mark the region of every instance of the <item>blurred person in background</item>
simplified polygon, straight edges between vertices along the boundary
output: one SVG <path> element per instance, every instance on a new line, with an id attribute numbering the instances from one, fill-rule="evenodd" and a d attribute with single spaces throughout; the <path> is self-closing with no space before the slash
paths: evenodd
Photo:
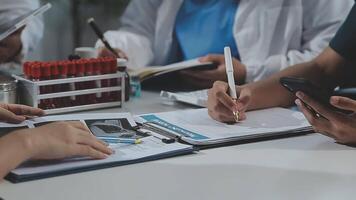
<path id="1" fill-rule="evenodd" d="M 0 73 L 7 75 L 14 74 L 22 74 L 22 69 L 21 64 L 23 60 L 29 52 L 34 50 L 39 41 L 43 35 L 43 23 L 40 17 L 36 17 L 30 21 L 25 28 L 18 31 L 14 33 L 2 41 L 0 41 Z M 38 8 L 40 5 L 38 0 L 0 0 L 0 24 L 3 24 L 23 15 L 33 10 Z"/>
<path id="2" fill-rule="evenodd" d="M 120 20 L 122 26 L 119 30 L 108 31 L 105 35 L 109 42 L 123 57 L 127 56 L 129 60 L 129 67 L 138 67 L 164 65 L 176 62 L 198 58 L 203 62 L 211 61 L 218 64 L 218 68 L 213 70 L 197 71 L 185 71 L 181 74 L 186 82 L 202 88 L 211 87 L 215 80 L 226 80 L 225 66 L 223 54 L 223 46 L 230 46 L 234 57 L 235 79 L 239 84 L 261 80 L 289 66 L 311 60 L 325 48 L 340 26 L 353 4 L 352 0 L 337 1 L 331 0 L 287 0 L 265 1 L 235 0 L 178 0 L 174 1 L 154 0 L 132 0 Z M 112 54 L 104 48 L 102 43 L 98 42 L 96 46 L 101 49 L 100 55 L 105 56 Z"/>

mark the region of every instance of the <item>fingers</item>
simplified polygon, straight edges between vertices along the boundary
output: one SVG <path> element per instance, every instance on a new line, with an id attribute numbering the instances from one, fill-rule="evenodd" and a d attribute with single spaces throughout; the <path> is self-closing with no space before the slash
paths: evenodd
<path id="1" fill-rule="evenodd" d="M 216 83 L 215 81 L 213 88 L 209 90 L 208 105 L 209 115 L 214 119 L 223 122 L 234 122 L 235 120 L 233 113 L 237 111 L 236 103 L 227 93 L 228 88 L 228 84 L 224 82 L 218 81 Z M 245 117 L 243 114 L 239 119 Z"/>
<path id="2" fill-rule="evenodd" d="M 223 55 L 219 54 L 209 54 L 209 55 L 202 57 L 198 60 L 201 62 L 212 62 L 216 63 L 223 64 L 225 63 L 225 59 Z"/>
<path id="3" fill-rule="evenodd" d="M 332 105 L 338 108 L 345 110 L 356 111 L 356 101 L 349 98 L 337 96 L 333 96 L 332 98 L 331 96 L 330 102 Z"/>
<path id="4" fill-rule="evenodd" d="M 71 156 L 75 156 L 90 157 L 96 159 L 104 159 L 108 157 L 108 155 L 93 148 L 87 145 L 83 145 L 79 144 L 78 145 L 74 145 L 68 148 L 69 152 L 68 154 Z"/>
<path id="5" fill-rule="evenodd" d="M 299 98 L 305 103 L 309 106 L 315 111 L 321 115 L 329 120 L 334 120 L 336 117 L 336 112 L 329 109 L 323 105 L 322 105 L 318 102 L 313 99 L 307 95 L 301 92 L 297 92 L 296 96 Z"/>
<path id="6" fill-rule="evenodd" d="M 250 98 L 251 94 L 250 91 L 242 88 L 243 87 L 238 87 L 237 90 L 239 94 L 239 100 L 238 98 L 236 107 L 239 112 L 243 111 L 243 112 L 247 110 L 250 100 L 251 96 Z"/>
<path id="7" fill-rule="evenodd" d="M 212 110 L 208 110 L 208 113 L 214 120 L 222 122 L 228 122 L 226 123 L 232 122 L 236 122 L 235 118 L 232 112 L 228 110 L 224 110 L 224 107 L 219 108 L 220 111 L 218 112 Z"/>
<path id="8" fill-rule="evenodd" d="M 45 114 L 44 111 L 38 108 L 36 108 L 24 105 L 14 104 L 3 104 L 2 107 L 17 115 L 37 116 L 41 116 Z"/>
<path id="9" fill-rule="evenodd" d="M 305 106 L 301 100 L 297 99 L 295 102 L 297 106 L 298 106 L 300 110 L 304 115 L 308 121 L 313 127 L 315 132 L 323 134 L 329 137 L 335 138 L 336 137 L 328 133 L 331 128 L 331 125 L 329 121 L 322 117 L 318 117 L 309 109 Z"/>
<path id="10" fill-rule="evenodd" d="M 117 57 L 115 54 L 106 48 L 100 48 L 99 51 L 99 57 Z M 128 59 L 127 55 L 122 51 L 118 49 L 114 49 L 117 54 L 119 55 L 119 59 L 120 58 Z"/>
<path id="11" fill-rule="evenodd" d="M 97 139 L 95 136 L 91 135 L 83 135 L 83 134 L 79 136 L 78 144 L 87 145 L 99 151 L 108 155 L 111 155 L 113 153 L 112 149 L 108 148 L 108 146 L 103 142 Z"/>
<path id="12" fill-rule="evenodd" d="M 219 81 L 217 82 L 214 83 L 215 90 L 216 88 L 215 92 L 213 92 L 212 96 L 215 96 L 218 100 L 220 102 L 227 108 L 232 112 L 237 111 L 236 104 L 236 103 L 227 93 L 229 87 L 227 83 L 222 82 Z"/>
<path id="13" fill-rule="evenodd" d="M 69 121 L 65 122 L 67 123 L 73 127 L 87 132 L 87 134 L 90 134 L 90 131 L 88 127 L 84 125 L 81 121 Z"/>
<path id="14" fill-rule="evenodd" d="M 26 121 L 26 117 L 18 115 L 15 115 L 15 114 L 11 112 L 6 109 L 0 108 L 0 120 L 3 121 L 11 123 L 20 123 L 24 121 L 25 119 Z"/>

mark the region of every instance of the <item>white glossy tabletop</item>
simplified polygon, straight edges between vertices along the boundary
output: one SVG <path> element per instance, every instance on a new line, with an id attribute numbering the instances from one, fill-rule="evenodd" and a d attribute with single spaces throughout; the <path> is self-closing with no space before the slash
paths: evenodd
<path id="1" fill-rule="evenodd" d="M 172 200 L 187 199 L 289 199 L 354 199 L 356 195 L 356 149 L 334 143 L 331 139 L 317 134 L 313 134 L 305 136 L 253 143 L 201 151 L 197 154 L 144 163 L 82 173 L 17 184 L 13 184 L 6 181 L 0 184 L 0 196 L 6 200 L 29 199 L 37 200 L 42 199 L 60 200 L 67 199 L 84 199 L 88 200 L 107 199 L 168 199 Z M 172 106 L 161 104 L 157 94 L 145 92 L 143 96 L 145 100 L 138 99 L 127 104 L 124 110 L 136 113 L 167 111 L 188 107 L 182 105 L 176 105 Z M 119 109 L 109 109 L 105 112 L 115 112 Z"/>

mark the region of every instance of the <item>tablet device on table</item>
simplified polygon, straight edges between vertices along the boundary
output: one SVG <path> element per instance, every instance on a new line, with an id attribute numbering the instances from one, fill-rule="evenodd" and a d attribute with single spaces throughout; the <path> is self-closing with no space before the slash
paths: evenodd
<path id="1" fill-rule="evenodd" d="M 34 17 L 44 13 L 45 12 L 51 8 L 53 6 L 49 3 L 48 3 L 43 6 L 30 12 L 12 20 L 2 24 L 0 24 L 0 41 L 1 41 L 18 30 L 23 27 Z"/>

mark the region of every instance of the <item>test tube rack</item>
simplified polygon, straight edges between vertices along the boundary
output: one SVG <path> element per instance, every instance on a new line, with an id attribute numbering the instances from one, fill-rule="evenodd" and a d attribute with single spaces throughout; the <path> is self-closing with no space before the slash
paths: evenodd
<path id="1" fill-rule="evenodd" d="M 37 81 L 29 80 L 21 76 L 14 75 L 13 77 L 18 81 L 18 85 L 19 103 L 37 108 L 38 108 L 41 100 L 75 96 L 101 93 L 118 92 L 121 94 L 121 98 L 118 100 L 110 102 L 105 102 L 82 105 L 72 105 L 67 107 L 63 107 L 51 109 L 44 109 L 45 113 L 49 115 L 52 114 L 56 114 L 88 110 L 104 108 L 113 107 L 122 107 L 125 101 L 125 72 L 118 72 L 112 74 L 96 75 L 79 77 L 60 79 Z M 94 81 L 109 80 L 112 79 L 116 79 L 121 80 L 119 86 L 106 87 L 87 89 L 83 89 L 72 91 L 60 92 L 52 93 L 40 94 L 40 87 L 47 86 L 51 86 L 61 84 L 79 83 L 81 82 Z"/>

